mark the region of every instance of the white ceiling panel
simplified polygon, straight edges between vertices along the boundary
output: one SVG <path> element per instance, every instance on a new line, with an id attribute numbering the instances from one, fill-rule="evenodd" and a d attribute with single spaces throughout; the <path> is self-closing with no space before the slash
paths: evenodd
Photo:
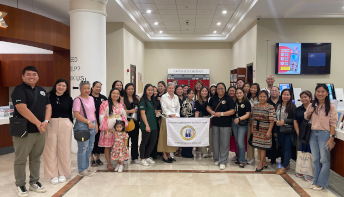
<path id="1" fill-rule="evenodd" d="M 196 15 L 196 19 L 212 19 L 215 17 L 212 15 Z"/>
<path id="2" fill-rule="evenodd" d="M 196 10 L 197 8 L 197 6 L 196 5 L 182 4 L 177 4 L 177 9 L 180 10 Z"/>
<path id="3" fill-rule="evenodd" d="M 209 28 L 211 24 L 211 22 L 208 23 L 196 22 L 196 27 L 205 28 Z"/>
<path id="4" fill-rule="evenodd" d="M 188 5 L 188 4 L 192 5 L 196 5 L 198 1 L 196 0 L 176 0 L 176 3 L 179 4 L 184 4 Z"/>
<path id="5" fill-rule="evenodd" d="M 178 10 L 178 14 L 181 15 L 195 15 L 196 14 L 196 10 Z"/>
<path id="6" fill-rule="evenodd" d="M 240 2 L 240 0 L 220 0 L 219 3 L 220 4 L 239 4 Z"/>
<path id="7" fill-rule="evenodd" d="M 176 4 L 158 4 L 156 5 L 157 9 L 161 10 L 159 9 L 169 10 L 173 10 L 177 9 L 177 8 Z"/>
<path id="8" fill-rule="evenodd" d="M 219 0 L 198 0 L 198 4 L 203 5 L 211 5 L 218 4 Z"/>
<path id="9" fill-rule="evenodd" d="M 179 15 L 179 19 L 189 19 L 189 20 L 197 18 L 196 17 L 196 15 Z"/>
<path id="10" fill-rule="evenodd" d="M 217 8 L 218 5 L 214 4 L 216 5 L 203 5 L 197 4 L 197 9 L 205 10 L 210 9 L 212 10 Z"/>
<path id="11" fill-rule="evenodd" d="M 147 9 L 137 9 L 139 10 L 141 14 L 147 14 Z M 159 13 L 157 9 L 153 10 L 152 9 L 150 14 L 158 14 L 159 16 Z"/>
<path id="12" fill-rule="evenodd" d="M 181 26 L 181 31 L 194 31 L 195 27 L 193 26 L 194 27 L 186 26 Z"/>
<path id="13" fill-rule="evenodd" d="M 166 31 L 170 34 L 180 34 L 182 32 L 179 30 L 175 30 L 177 31 Z"/>
<path id="14" fill-rule="evenodd" d="M 149 19 L 154 19 L 161 20 L 161 18 L 159 14 L 142 14 L 144 18 Z"/>
<path id="15" fill-rule="evenodd" d="M 178 15 L 160 15 L 163 20 L 166 19 L 178 19 L 179 18 Z"/>
<path id="16" fill-rule="evenodd" d="M 131 0 L 134 2 L 132 3 L 139 4 L 154 4 L 154 0 Z"/>
<path id="17" fill-rule="evenodd" d="M 177 15 L 178 14 L 177 10 L 159 10 L 159 13 L 163 15 Z"/>
<path id="18" fill-rule="evenodd" d="M 154 0 L 155 4 L 174 4 L 177 2 L 174 0 Z"/>
<path id="19" fill-rule="evenodd" d="M 217 9 L 230 10 L 236 10 L 238 6 L 239 5 L 233 4 L 222 4 L 224 5 L 219 5 L 218 4 Z"/>
<path id="20" fill-rule="evenodd" d="M 179 18 L 175 18 L 171 19 L 162 19 L 163 22 L 168 23 L 168 22 L 173 23 L 179 23 Z"/>
<path id="21" fill-rule="evenodd" d="M 196 23 L 209 23 L 210 24 L 211 23 L 213 19 L 208 18 L 210 19 L 200 19 L 196 18 Z"/>
<path id="22" fill-rule="evenodd" d="M 157 8 L 155 4 L 135 4 L 135 5 L 138 9 L 142 9 L 146 10 L 150 9 L 151 10 L 157 10 Z"/>
<path id="23" fill-rule="evenodd" d="M 201 34 L 207 34 L 213 32 L 209 29 L 197 29 L 197 27 L 194 31 L 196 32 L 194 33 Z"/>
<path id="24" fill-rule="evenodd" d="M 225 10 L 228 12 L 226 14 L 222 14 L 223 9 L 222 11 L 222 9 L 218 9 L 215 11 L 215 15 L 219 15 L 228 16 L 230 17 L 235 11 L 236 10 Z"/>
<path id="25" fill-rule="evenodd" d="M 214 15 L 215 11 L 215 9 L 213 10 L 207 9 L 209 10 L 199 10 L 198 8 L 197 13 L 197 15 Z"/>

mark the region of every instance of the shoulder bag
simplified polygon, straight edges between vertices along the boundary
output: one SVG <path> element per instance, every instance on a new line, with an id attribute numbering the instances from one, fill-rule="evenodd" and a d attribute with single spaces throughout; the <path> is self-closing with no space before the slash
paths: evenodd
<path id="1" fill-rule="evenodd" d="M 88 124 L 84 123 L 80 121 L 76 120 L 76 121 L 80 122 L 78 123 L 84 125 L 83 127 L 87 128 L 87 130 L 77 130 L 75 127 L 76 123 L 74 126 L 74 136 L 75 140 L 80 141 L 85 141 L 89 139 L 90 137 L 90 130 L 88 128 Z M 82 100 L 79 98 L 85 118 L 87 119 L 87 115 L 83 104 Z"/>
<path id="2" fill-rule="evenodd" d="M 27 119 L 23 117 L 19 117 L 16 115 L 13 117 L 9 118 L 10 124 L 10 130 L 9 132 L 10 136 L 20 137 L 24 137 L 28 136 L 27 127 L 28 120 Z M 37 102 L 38 94 L 38 89 L 36 86 L 34 100 L 29 110 L 32 111 L 34 108 Z M 18 110 L 17 112 L 19 113 Z"/>
<path id="3" fill-rule="evenodd" d="M 309 144 L 309 141 L 311 133 L 311 122 L 312 114 L 310 118 L 308 121 L 304 119 L 301 124 L 299 128 L 299 139 L 301 143 L 305 144 Z"/>
<path id="4" fill-rule="evenodd" d="M 280 133 L 286 134 L 290 134 L 295 133 L 293 124 L 285 124 L 282 126 L 280 126 Z M 281 117 L 281 108 L 283 107 L 280 107 L 280 119 Z"/>

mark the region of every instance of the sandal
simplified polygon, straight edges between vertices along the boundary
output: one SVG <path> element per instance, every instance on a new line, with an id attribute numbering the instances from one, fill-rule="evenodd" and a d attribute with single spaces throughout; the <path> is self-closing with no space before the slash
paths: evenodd
<path id="1" fill-rule="evenodd" d="M 97 159 L 96 162 L 97 165 L 103 165 L 103 162 L 99 159 Z"/>
<path id="2" fill-rule="evenodd" d="M 277 175 L 281 175 L 286 173 L 286 170 L 279 169 L 276 173 Z"/>
<path id="3" fill-rule="evenodd" d="M 240 163 L 239 166 L 240 168 L 244 168 L 245 166 L 245 164 L 244 163 Z"/>
<path id="4" fill-rule="evenodd" d="M 91 165 L 92 167 L 96 167 L 97 165 L 95 161 L 93 160 L 91 160 Z"/>

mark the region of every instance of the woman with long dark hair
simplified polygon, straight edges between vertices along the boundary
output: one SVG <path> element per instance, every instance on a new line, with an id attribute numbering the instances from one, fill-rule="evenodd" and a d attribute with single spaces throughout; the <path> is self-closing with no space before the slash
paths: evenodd
<path id="1" fill-rule="evenodd" d="M 194 92 L 195 90 L 195 96 L 194 100 L 197 100 L 200 95 L 200 90 L 203 86 L 203 82 L 200 80 L 198 80 L 195 85 Z"/>
<path id="2" fill-rule="evenodd" d="M 157 113 L 155 100 L 153 96 L 153 87 L 151 84 L 147 84 L 144 89 L 144 92 L 142 96 L 139 104 L 140 108 L 141 119 L 140 120 L 140 126 L 142 133 L 142 140 L 140 146 L 140 157 L 141 161 L 140 163 L 145 166 L 147 166 L 150 164 L 154 164 L 155 162 L 150 156 L 151 153 L 157 141 L 158 131 L 156 113 Z"/>
<path id="3" fill-rule="evenodd" d="M 123 85 L 122 81 L 118 80 L 114 81 L 112 85 L 112 89 L 116 88 L 120 91 L 120 95 L 122 98 L 124 94 Z"/>
<path id="4" fill-rule="evenodd" d="M 292 94 L 290 89 L 284 89 L 281 94 L 277 103 L 276 108 L 276 122 L 277 134 L 278 140 L 282 147 L 282 152 L 283 158 L 282 167 L 278 170 L 276 174 L 283 174 L 290 168 L 289 163 L 290 165 L 290 159 L 292 154 L 293 138 L 294 133 L 295 135 L 294 125 L 293 127 L 294 119 L 294 115 L 296 108 L 295 104 L 292 103 Z M 287 133 L 280 131 L 284 127 L 288 127 L 288 125 L 292 125 L 292 133 Z"/>
<path id="5" fill-rule="evenodd" d="M 43 154 L 44 160 L 44 173 L 46 178 L 51 179 L 51 184 L 56 184 L 60 182 L 65 182 L 67 177 L 71 177 L 71 141 L 73 122 L 73 116 L 72 111 L 73 101 L 69 94 L 68 82 L 64 79 L 58 79 L 50 92 L 49 97 L 52 108 L 52 113 L 51 117 L 50 122 L 45 133 L 45 145 Z"/>
<path id="6" fill-rule="evenodd" d="M 139 101 L 139 97 L 136 94 L 136 92 L 135 87 L 133 83 L 129 83 L 125 85 L 123 100 L 124 98 L 124 104 L 128 118 L 128 121 L 133 120 L 135 124 L 135 128 L 131 131 L 128 132 L 129 136 L 129 141 L 131 138 L 131 158 L 134 163 L 139 164 L 138 155 L 139 157 L 138 148 L 139 128 L 139 122 L 140 118 L 138 110 Z"/>
<path id="7" fill-rule="evenodd" d="M 309 105 L 305 113 L 305 119 L 310 120 L 312 124 L 310 140 L 310 145 L 313 157 L 314 177 L 313 183 L 311 187 L 315 190 L 321 190 L 325 187 L 328 187 L 328 183 L 330 172 L 330 150 L 332 150 L 335 145 L 334 139 L 335 137 L 335 128 L 338 117 L 338 114 L 335 105 L 330 103 L 329 95 L 329 91 L 328 87 L 324 84 L 318 84 L 315 89 L 315 98 L 312 104 L 313 105 Z"/>
<path id="8" fill-rule="evenodd" d="M 217 84 L 216 90 L 217 90 L 215 95 L 210 99 L 207 107 L 207 111 L 213 116 L 212 123 L 212 127 L 213 127 L 212 131 L 213 149 L 213 158 L 215 165 L 219 165 L 220 170 L 224 170 L 228 162 L 228 156 L 229 152 L 231 131 L 232 121 L 232 116 L 234 113 L 234 101 L 230 98 L 226 92 L 226 87 L 224 83 L 221 82 Z"/>
<path id="9" fill-rule="evenodd" d="M 258 95 L 260 91 L 260 87 L 258 83 L 253 83 L 250 88 L 249 92 L 247 95 L 247 97 L 251 105 L 251 111 L 254 105 L 259 103 L 258 96 Z M 252 164 L 255 162 L 254 151 L 254 147 L 250 146 L 247 146 L 247 158 L 248 164 Z M 249 123 L 247 135 L 247 138 L 248 140 L 251 134 L 252 122 L 250 119 Z"/>
<path id="10" fill-rule="evenodd" d="M 93 82 L 90 96 L 92 96 L 94 100 L 96 111 L 96 119 L 99 124 L 99 110 L 100 106 L 103 101 L 107 100 L 106 96 L 102 95 L 101 93 L 102 83 L 98 81 L 94 81 L 96 82 Z M 100 154 L 104 152 L 104 148 L 103 147 L 99 147 L 98 144 L 100 133 L 99 131 L 95 136 L 95 140 L 93 149 L 90 160 L 91 160 L 91 165 L 94 167 L 98 165 L 103 165 L 103 163 L 100 159 Z M 94 160 L 93 153 L 96 157 L 96 160 Z"/>
<path id="11" fill-rule="evenodd" d="M 208 111 L 207 112 L 207 108 L 209 97 L 209 91 L 207 87 L 205 86 L 203 86 L 200 91 L 200 96 L 195 102 L 195 117 L 209 117 L 210 115 Z M 212 142 L 211 131 L 211 127 L 209 130 L 209 146 L 207 147 L 199 147 L 199 151 L 201 152 L 203 158 L 205 158 L 211 155 L 212 149 Z"/>
<path id="12" fill-rule="evenodd" d="M 104 154 L 107 161 L 107 168 L 109 171 L 113 171 L 114 169 L 112 165 L 111 164 L 110 156 L 111 150 L 112 145 L 113 147 L 114 139 L 114 123 L 118 120 L 124 121 L 126 127 L 128 124 L 125 109 L 121 101 L 120 94 L 120 90 L 116 88 L 112 88 L 109 93 L 108 100 L 103 102 L 100 107 L 99 117 L 100 121 L 100 125 L 99 128 L 101 131 L 98 144 L 101 147 L 105 147 L 104 150 Z M 117 171 L 119 166 L 116 166 Z"/>

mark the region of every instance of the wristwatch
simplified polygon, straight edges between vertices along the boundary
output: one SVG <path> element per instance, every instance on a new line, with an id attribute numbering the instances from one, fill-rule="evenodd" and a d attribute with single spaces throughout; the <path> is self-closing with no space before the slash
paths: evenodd
<path id="1" fill-rule="evenodd" d="M 49 124 L 50 124 L 49 120 L 44 120 L 44 122 L 48 123 Z"/>
<path id="2" fill-rule="evenodd" d="M 330 135 L 330 137 L 335 138 L 335 135 Z"/>
<path id="3" fill-rule="evenodd" d="M 223 116 L 223 112 L 221 112 L 221 116 Z"/>

